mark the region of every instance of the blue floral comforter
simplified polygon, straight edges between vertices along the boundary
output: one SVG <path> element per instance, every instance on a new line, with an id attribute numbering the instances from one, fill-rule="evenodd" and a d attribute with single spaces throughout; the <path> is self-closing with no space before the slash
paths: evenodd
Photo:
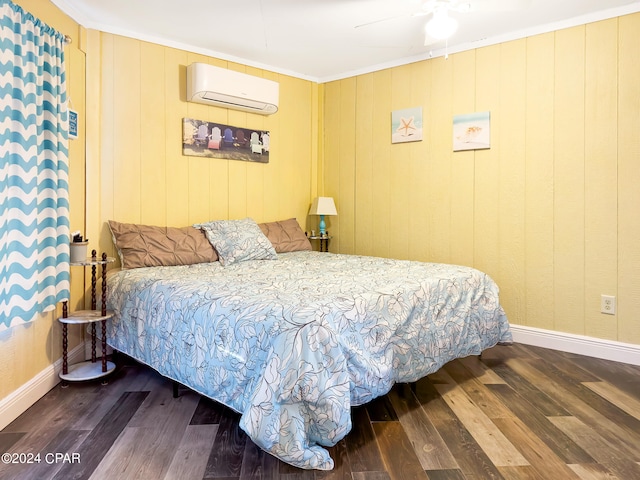
<path id="1" fill-rule="evenodd" d="M 222 267 L 218 262 L 185 266 L 142 268 L 117 272 L 109 278 L 108 308 L 116 312 L 108 327 L 108 344 L 137 359 L 165 375 L 241 413 L 240 426 L 260 448 L 300 468 L 332 469 L 333 462 L 324 446 L 333 446 L 351 430 L 350 408 L 387 393 L 395 382 L 411 382 L 435 371 L 450 360 L 478 353 L 500 342 L 511 342 L 508 322 L 499 302 L 497 286 L 486 274 L 468 267 L 315 252 L 280 253 L 277 260 L 253 260 Z"/>

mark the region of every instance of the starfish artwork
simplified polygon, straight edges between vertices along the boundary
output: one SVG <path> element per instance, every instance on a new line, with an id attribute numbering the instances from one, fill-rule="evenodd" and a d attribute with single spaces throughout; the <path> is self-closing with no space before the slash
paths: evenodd
<path id="1" fill-rule="evenodd" d="M 397 143 L 418 141 L 422 140 L 422 107 L 414 108 L 392 111 L 392 143 Z"/>
<path id="2" fill-rule="evenodd" d="M 407 119 L 405 118 L 401 118 L 401 124 L 398 128 L 399 133 L 400 132 L 404 132 L 401 134 L 405 136 L 411 135 L 415 133 L 416 128 L 414 125 L 414 118 L 413 116 Z"/>

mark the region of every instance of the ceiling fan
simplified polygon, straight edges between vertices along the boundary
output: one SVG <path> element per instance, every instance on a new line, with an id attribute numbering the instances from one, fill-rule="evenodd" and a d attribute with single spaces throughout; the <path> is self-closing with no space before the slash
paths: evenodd
<path id="1" fill-rule="evenodd" d="M 458 27 L 458 21 L 449 15 L 450 12 L 463 13 L 470 13 L 480 11 L 514 11 L 524 8 L 530 4 L 532 0 L 428 0 L 421 3 L 420 9 L 410 17 L 431 16 L 425 25 L 425 47 L 435 42 L 448 39 L 455 33 Z M 356 26 L 358 28 L 400 17 L 389 17 Z"/>
<path id="2" fill-rule="evenodd" d="M 458 27 L 458 21 L 454 18 L 449 16 L 449 11 L 467 12 L 471 10 L 471 4 L 469 1 L 463 2 L 459 2 L 455 0 L 429 0 L 422 5 L 422 11 L 413 15 L 418 16 L 432 14 L 431 18 L 425 25 L 425 34 L 435 40 L 442 40 L 447 39 L 454 34 Z M 425 45 L 427 45 L 427 40 L 425 37 Z"/>

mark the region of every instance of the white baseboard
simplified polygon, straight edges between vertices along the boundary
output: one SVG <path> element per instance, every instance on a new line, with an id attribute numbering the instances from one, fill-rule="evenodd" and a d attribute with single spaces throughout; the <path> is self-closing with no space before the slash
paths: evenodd
<path id="1" fill-rule="evenodd" d="M 62 368 L 62 358 L 47 367 L 29 381 L 0 401 L 0 430 L 4 429 L 7 425 L 17 418 L 60 382 L 59 373 Z M 71 364 L 84 360 L 85 348 L 85 344 L 81 343 L 68 353 L 68 362 Z"/>
<path id="2" fill-rule="evenodd" d="M 511 324 L 511 329 L 514 341 L 518 343 L 546 348 L 608 360 L 640 366 L 640 345 L 631 344 L 608 340 L 553 331 Z"/>

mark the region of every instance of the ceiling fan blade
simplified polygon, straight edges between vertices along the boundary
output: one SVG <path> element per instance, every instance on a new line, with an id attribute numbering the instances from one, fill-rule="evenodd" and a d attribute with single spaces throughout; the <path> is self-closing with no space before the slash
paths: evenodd
<path id="1" fill-rule="evenodd" d="M 413 15 L 418 16 L 427 15 L 433 12 L 437 8 L 445 8 L 450 11 L 454 11 L 464 13 L 478 11 L 515 11 L 523 9 L 529 6 L 533 0 L 428 0 L 423 3 L 420 11 Z"/>
<path id="2" fill-rule="evenodd" d="M 354 26 L 355 29 L 377 24 L 402 18 L 406 18 L 408 16 L 406 15 L 400 15 L 396 16 L 393 16 L 367 22 Z"/>
<path id="3" fill-rule="evenodd" d="M 471 0 L 465 1 L 464 0 L 455 2 L 454 10 L 471 12 L 476 11 L 516 11 L 524 9 L 531 5 L 532 0 Z"/>

